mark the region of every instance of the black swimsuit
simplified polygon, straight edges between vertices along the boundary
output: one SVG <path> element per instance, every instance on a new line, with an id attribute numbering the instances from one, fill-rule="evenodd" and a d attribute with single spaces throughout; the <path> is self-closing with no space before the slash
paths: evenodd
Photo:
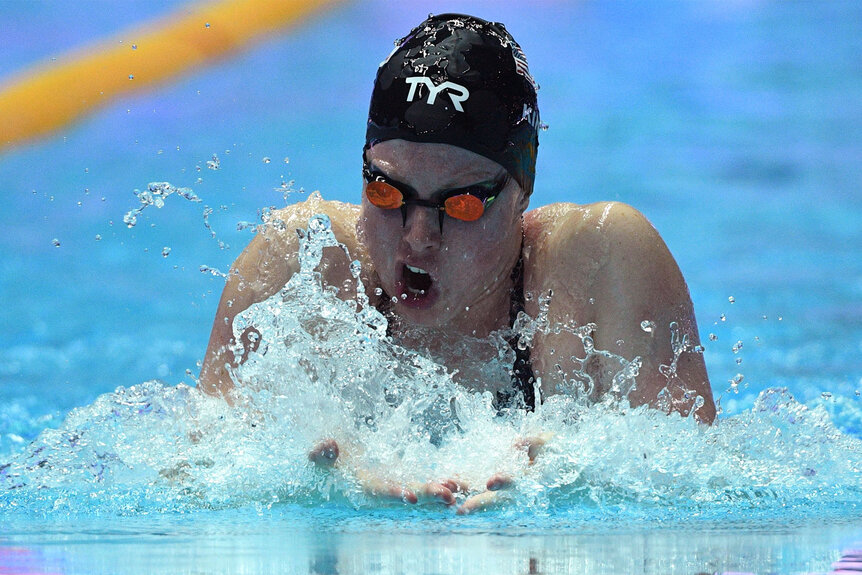
<path id="1" fill-rule="evenodd" d="M 497 393 L 497 404 L 498 408 L 514 407 L 513 403 L 519 395 L 523 398 L 523 403 L 526 409 L 531 411 L 535 409 L 534 374 L 532 368 L 529 346 L 522 349 L 517 345 L 520 335 L 515 333 L 509 341 L 513 349 L 516 357 L 512 371 L 512 391 L 502 391 Z M 510 312 L 510 327 L 514 325 L 519 312 L 524 311 L 525 301 L 523 283 L 523 256 L 521 256 L 512 272 L 513 285 Z"/>

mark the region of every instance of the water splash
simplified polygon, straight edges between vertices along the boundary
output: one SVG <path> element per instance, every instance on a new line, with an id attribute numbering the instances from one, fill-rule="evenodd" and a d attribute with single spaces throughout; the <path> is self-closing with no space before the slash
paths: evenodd
<path id="1" fill-rule="evenodd" d="M 176 194 L 191 202 L 201 202 L 200 198 L 189 188 L 178 188 L 167 182 L 154 182 L 149 184 L 147 189 L 143 191 L 135 189 L 134 193 L 140 204 L 137 208 L 134 208 L 125 214 L 122 221 L 130 228 L 134 227 L 137 223 L 138 216 L 147 208 L 151 206 L 158 208 L 162 208 L 168 196 Z"/>
<path id="2" fill-rule="evenodd" d="M 526 346 L 539 330 L 569 330 L 583 340 L 586 364 L 590 357 L 617 358 L 621 365 L 611 391 L 596 402 L 586 400 L 596 383 L 581 373 L 562 392 L 544 399 L 535 412 L 498 408 L 490 389 L 469 390 L 443 365 L 390 339 L 386 319 L 369 302 L 361 283 L 359 262 L 351 263 L 352 290 L 321 285 L 319 266 L 324 249 L 346 249 L 336 241 L 326 216 L 315 216 L 300 234 L 300 270 L 278 293 L 238 314 L 233 326 L 236 337 L 253 327 L 258 339 L 246 362 L 231 374 L 239 383 L 231 405 L 186 386 L 151 381 L 100 396 L 92 405 L 72 410 L 58 429 L 48 429 L 0 466 L 0 512 L 83 513 L 142 513 L 327 501 L 359 507 L 380 507 L 361 490 L 353 469 L 375 469 L 395 482 L 420 482 L 454 476 L 478 488 L 494 473 L 508 473 L 517 479 L 501 512 L 532 517 L 561 512 L 573 517 L 663 517 L 670 521 L 688 520 L 691 516 L 722 518 L 760 513 L 786 517 L 813 516 L 836 505 L 859 512 L 862 441 L 836 429 L 825 402 L 807 407 L 779 388 L 763 392 L 752 410 L 709 427 L 647 407 L 632 409 L 624 398 L 636 379 L 640 364 L 595 348 L 591 335 L 597 326 L 548 325 L 547 312 L 551 294 L 541 294 L 538 317 L 519 315 L 515 326 Z M 307 451 L 324 437 L 337 440 L 348 463 L 324 472 L 308 462 Z M 517 441 L 542 432 L 553 437 L 532 466 Z M 842 421 L 862 421 L 858 404 L 840 404 Z M 500 344 L 498 366 L 511 366 L 511 348 Z M 467 355 L 489 343 L 477 340 L 463 349 Z M 677 336 L 673 350 L 686 350 L 687 339 Z M 506 379 L 505 369 L 479 376 Z"/>

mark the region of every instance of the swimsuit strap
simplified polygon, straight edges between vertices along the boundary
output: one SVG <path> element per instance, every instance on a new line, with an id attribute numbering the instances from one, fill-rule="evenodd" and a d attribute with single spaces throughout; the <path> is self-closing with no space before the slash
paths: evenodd
<path id="1" fill-rule="evenodd" d="M 516 358 L 512 370 L 512 392 L 497 392 L 497 405 L 502 408 L 511 406 L 516 396 L 521 395 L 526 408 L 531 411 L 535 409 L 535 397 L 534 384 L 535 380 L 530 357 L 531 351 L 529 347 L 522 349 L 517 345 L 520 338 L 519 334 L 514 334 L 509 343 L 515 353 Z M 521 253 L 511 276 L 513 284 L 510 311 L 510 327 L 513 326 L 519 313 L 524 310 L 525 303 L 523 269 L 523 239 Z"/>

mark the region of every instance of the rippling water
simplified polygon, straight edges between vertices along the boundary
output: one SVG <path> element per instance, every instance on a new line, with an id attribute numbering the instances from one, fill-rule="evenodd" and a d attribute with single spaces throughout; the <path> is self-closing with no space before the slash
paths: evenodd
<path id="1" fill-rule="evenodd" d="M 704 2 L 691 4 L 539 3 L 525 14 L 496 2 L 470 5 L 477 14 L 506 22 L 529 56 L 549 131 L 543 133 L 535 202 L 617 200 L 636 205 L 654 222 L 677 258 L 692 290 L 713 389 L 725 411 L 712 428 L 611 402 L 585 409 L 572 394 L 552 398 L 538 413 L 497 416 L 485 396 L 455 387 L 446 372 L 381 337 L 379 320 L 297 278 L 290 306 L 276 298 L 261 305 L 284 312 L 276 318 L 253 317 L 282 343 L 244 368 L 257 385 L 242 394 L 243 410 L 199 395 L 193 388 L 226 269 L 249 239 L 261 206 L 280 206 L 319 186 L 327 199 L 356 200 L 359 182 L 359 149 L 372 69 L 398 36 L 426 15 L 428 7 L 374 2 L 344 6 L 292 33 L 157 91 L 118 103 L 51 138 L 7 152 L 0 160 L 4 191 L 0 232 L 0 564 L 53 572 L 143 572 L 153 565 L 224 572 L 290 570 L 321 573 L 426 572 L 824 572 L 862 538 L 859 499 L 862 371 L 862 208 L 860 190 L 862 84 L 859 3 Z M 359 464 L 385 467 L 404 480 L 457 471 L 478 485 L 489 473 L 507 468 L 522 478 L 501 509 L 465 518 L 432 503 L 414 507 L 370 502 L 344 469 L 325 473 L 306 464 L 307 445 L 334 428 L 351 430 Z M 4 3 L 0 74 L 131 24 L 132 7 L 90 3 L 90 9 L 15 1 Z M 154 179 L 195 191 L 198 203 L 175 194 L 137 214 L 134 228 L 124 223 Z M 554 431 L 554 439 L 533 467 L 511 445 L 514 438 L 540 429 Z M 448 399 L 448 418 L 429 418 L 424 408 Z M 144 18 L 171 10 L 172 3 L 152 3 Z M 399 403 L 387 388 L 424 401 Z M 368 66 L 356 66 L 356 53 L 375 54 Z M 326 362 L 299 361 L 311 350 Z"/>

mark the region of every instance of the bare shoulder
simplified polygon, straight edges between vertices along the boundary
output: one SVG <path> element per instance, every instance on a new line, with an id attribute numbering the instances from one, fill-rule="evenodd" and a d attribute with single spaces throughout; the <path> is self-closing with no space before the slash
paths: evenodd
<path id="1" fill-rule="evenodd" d="M 306 230 L 310 218 L 318 214 L 324 214 L 329 218 L 333 232 L 337 240 L 347 246 L 352 253 L 361 248 L 356 237 L 356 225 L 359 215 L 359 206 L 341 202 L 324 200 L 318 193 L 314 193 L 305 201 L 271 212 L 264 223 L 258 227 L 258 233 L 249 245 L 237 259 L 232 269 L 232 276 L 236 276 L 236 285 L 251 289 L 255 296 L 264 298 L 282 287 L 299 268 L 297 253 L 299 244 L 299 235 L 296 230 Z"/>
<path id="2" fill-rule="evenodd" d="M 586 205 L 563 203 L 553 204 L 533 210 L 525 215 L 525 247 L 533 256 L 532 275 L 539 285 L 545 284 L 564 283 L 579 286 L 585 289 L 606 281 L 623 279 L 620 274 L 635 277 L 639 271 L 672 271 L 676 269 L 675 263 L 659 233 L 641 212 L 629 205 L 618 202 L 600 202 Z"/>
<path id="3" fill-rule="evenodd" d="M 311 217 L 318 214 L 324 214 L 328 216 L 331 222 L 333 230 L 340 241 L 355 242 L 356 236 L 355 229 L 360 210 L 359 206 L 355 204 L 323 199 L 319 192 L 313 192 L 305 201 L 282 208 L 273 212 L 269 221 L 282 222 L 283 225 L 276 224 L 273 228 L 287 230 L 295 234 L 295 229 L 306 228 Z"/>
<path id="4" fill-rule="evenodd" d="M 635 208 L 615 201 L 587 205 L 553 204 L 525 214 L 524 287 L 536 294 L 553 293 L 548 310 L 549 325 L 595 326 L 591 333 L 596 349 L 610 350 L 626 359 L 639 357 L 642 364 L 636 388 L 628 397 L 634 406 L 646 403 L 685 414 L 691 410 L 696 394 L 705 400 L 697 415 L 704 421 L 713 421 L 715 409 L 702 355 L 693 351 L 700 344 L 693 308 L 685 280 L 668 248 L 653 225 Z M 543 392 L 552 393 L 559 369 L 565 369 L 557 357 L 585 357 L 581 342 L 565 333 L 550 333 L 536 337 L 533 348 L 534 366 L 543 377 Z M 602 363 L 595 373 L 599 391 L 608 385 L 602 375 L 606 367 Z M 658 399 L 664 389 L 670 394 L 670 405 L 665 405 Z M 684 349 L 673 349 L 673 339 L 687 342 Z M 538 311 L 534 298 L 527 310 L 531 315 Z M 653 325 L 648 331 L 642 327 L 644 320 Z"/>

